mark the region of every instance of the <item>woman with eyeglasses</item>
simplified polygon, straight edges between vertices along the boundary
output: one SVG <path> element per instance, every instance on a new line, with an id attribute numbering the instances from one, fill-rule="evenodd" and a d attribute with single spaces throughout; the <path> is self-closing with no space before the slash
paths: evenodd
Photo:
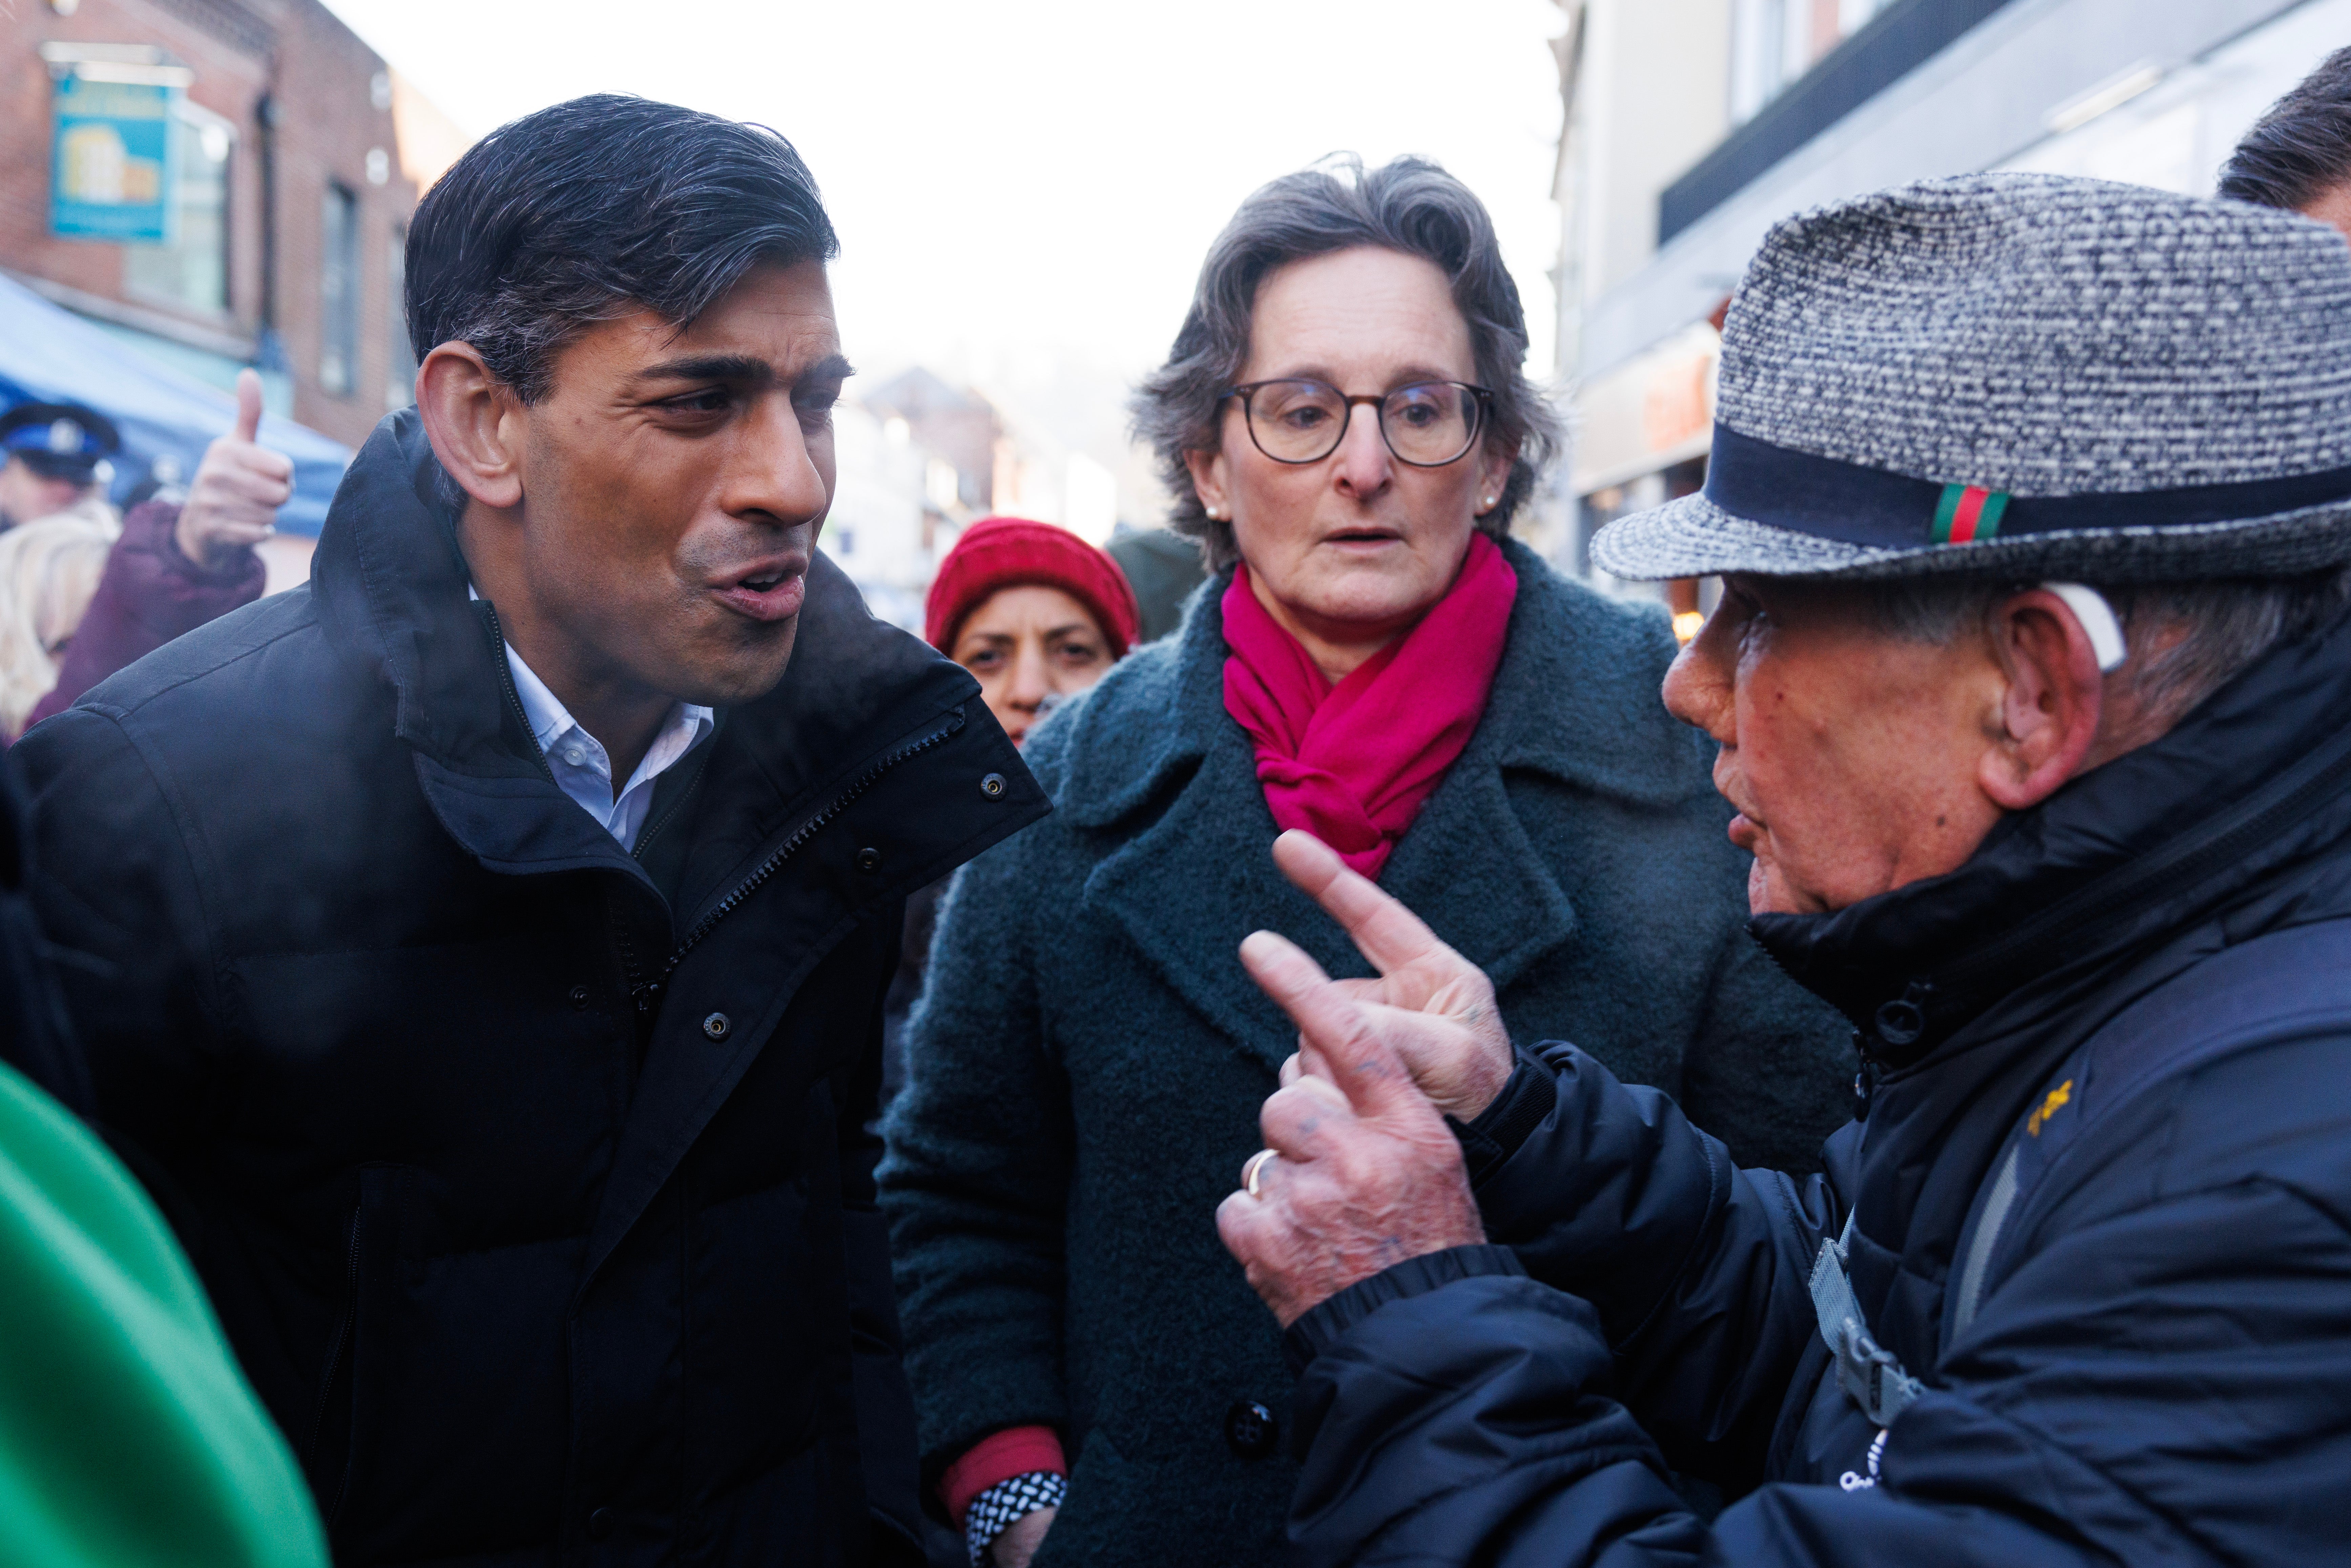
<path id="1" fill-rule="evenodd" d="M 1259 1142 L 1255 1117 L 1297 1037 L 1234 956 L 1246 935 L 1268 926 L 1300 939 L 1332 974 L 1368 973 L 1340 929 L 1283 880 L 1269 852 L 1280 830 L 1311 829 L 1489 974 L 1515 1040 L 1571 1040 L 1621 1078 L 1662 1088 L 1742 1162 L 1803 1166 L 1850 1106 L 1849 1030 L 1778 974 L 1744 931 L 1746 858 L 1729 843 L 1704 737 L 1672 721 L 1655 695 L 1676 645 L 1660 606 L 1619 603 L 1562 579 L 1507 532 L 1556 443 L 1556 418 L 1522 372 L 1528 334 L 1487 213 L 1468 189 L 1432 163 L 1405 158 L 1367 173 L 1351 161 L 1283 177 L 1251 195 L 1211 248 L 1169 361 L 1145 382 L 1135 408 L 1178 499 L 1172 526 L 1199 541 L 1211 573 L 1175 635 L 1136 652 L 1025 748 L 1057 812 L 969 867 L 948 896 L 882 1175 L 929 1490 L 982 1563 L 1100 1567 L 1280 1562 L 1294 1422 L 1280 1334 L 1218 1242 L 1213 1213 Z M 1472 1173 L 1506 1157 L 1523 1128 L 1464 1126 Z"/>

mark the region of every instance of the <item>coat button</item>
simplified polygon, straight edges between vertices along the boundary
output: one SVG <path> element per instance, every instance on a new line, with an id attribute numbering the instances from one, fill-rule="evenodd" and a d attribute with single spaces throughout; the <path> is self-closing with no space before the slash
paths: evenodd
<path id="1" fill-rule="evenodd" d="M 723 1012 L 712 1012 L 703 1020 L 702 1029 L 705 1035 L 713 1040 L 724 1040 L 731 1031 L 731 1021 Z"/>
<path id="2" fill-rule="evenodd" d="M 984 795 L 991 799 L 999 798 L 1005 794 L 1008 784 L 1000 773 L 990 773 L 983 777 L 979 786 Z"/>
<path id="3" fill-rule="evenodd" d="M 576 986 L 569 991 L 568 998 L 571 1007 L 576 1009 L 583 1010 L 589 1006 L 590 993 L 585 986 Z"/>
<path id="4" fill-rule="evenodd" d="M 877 848 L 866 847 L 857 851 L 853 858 L 856 868 L 859 872 L 870 874 L 876 873 L 881 869 L 882 856 Z"/>
<path id="5" fill-rule="evenodd" d="M 1273 1414 L 1265 1405 L 1246 1399 L 1234 1401 L 1224 1416 L 1224 1432 L 1227 1442 L 1235 1454 L 1245 1458 L 1262 1458 L 1274 1449 L 1278 1424 Z"/>
<path id="6" fill-rule="evenodd" d="M 605 1540 L 611 1534 L 613 1524 L 611 1511 L 608 1508 L 600 1507 L 592 1511 L 588 1516 L 586 1522 L 586 1532 L 591 1540 L 600 1541 Z"/>

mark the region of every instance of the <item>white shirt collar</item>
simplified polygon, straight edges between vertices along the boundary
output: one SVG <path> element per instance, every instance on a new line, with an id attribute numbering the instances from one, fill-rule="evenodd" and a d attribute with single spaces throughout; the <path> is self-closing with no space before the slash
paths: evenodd
<path id="1" fill-rule="evenodd" d="M 708 706 L 676 702 L 628 783 L 616 791 L 612 785 L 609 755 L 601 742 L 585 730 L 508 642 L 504 648 L 526 719 L 559 788 L 608 830 L 625 850 L 632 850 L 648 809 L 655 781 L 715 727 L 715 711 Z M 469 585 L 469 600 L 481 596 Z"/>

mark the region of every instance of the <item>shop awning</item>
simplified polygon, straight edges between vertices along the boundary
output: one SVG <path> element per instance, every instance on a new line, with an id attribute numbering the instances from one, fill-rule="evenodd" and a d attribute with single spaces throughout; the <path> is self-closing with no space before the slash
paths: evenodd
<path id="1" fill-rule="evenodd" d="M 122 436 L 125 451 L 116 460 L 118 495 L 140 478 L 156 457 L 168 455 L 177 458 L 183 477 L 192 476 L 206 445 L 231 427 L 235 407 L 229 396 L 152 359 L 8 277 L 0 277 L 0 410 L 27 401 L 81 402 L 114 420 Z M 351 453 L 345 446 L 291 421 L 265 413 L 259 428 L 258 442 L 294 459 L 294 494 L 277 517 L 285 532 L 316 536 Z"/>

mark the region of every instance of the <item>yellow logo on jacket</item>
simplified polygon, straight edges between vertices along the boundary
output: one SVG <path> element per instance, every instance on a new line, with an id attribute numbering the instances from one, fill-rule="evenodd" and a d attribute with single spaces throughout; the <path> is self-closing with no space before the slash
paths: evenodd
<path id="1" fill-rule="evenodd" d="M 2042 1104 L 2029 1117 L 2026 1129 L 2030 1136 L 2037 1137 L 2047 1119 L 2058 1110 L 2070 1102 L 2074 1081 L 2069 1079 L 2049 1092 Z"/>

